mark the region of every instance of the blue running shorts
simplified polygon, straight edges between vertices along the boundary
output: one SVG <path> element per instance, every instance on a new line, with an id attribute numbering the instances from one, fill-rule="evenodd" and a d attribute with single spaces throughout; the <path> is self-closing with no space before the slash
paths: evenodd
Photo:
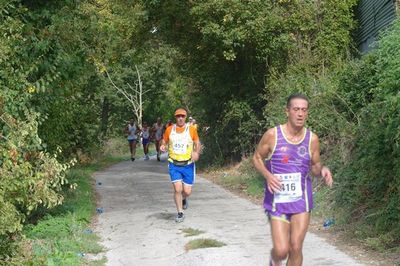
<path id="1" fill-rule="evenodd" d="M 150 140 L 149 138 L 143 138 L 142 141 L 143 146 L 144 145 L 149 144 Z"/>
<path id="2" fill-rule="evenodd" d="M 186 185 L 192 186 L 194 184 L 195 180 L 195 174 L 196 176 L 195 169 L 195 163 L 191 163 L 187 165 L 183 166 L 178 166 L 170 162 L 169 163 L 169 170 L 170 178 L 172 183 L 178 182 L 182 182 Z"/>

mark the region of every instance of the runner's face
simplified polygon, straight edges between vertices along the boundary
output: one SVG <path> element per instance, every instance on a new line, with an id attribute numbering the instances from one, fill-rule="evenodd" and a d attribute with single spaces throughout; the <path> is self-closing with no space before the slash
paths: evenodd
<path id="1" fill-rule="evenodd" d="M 289 108 L 286 108 L 286 113 L 288 117 L 288 122 L 294 127 L 303 127 L 308 116 L 308 102 L 305 100 L 296 98 L 291 100 Z"/>
<path id="2" fill-rule="evenodd" d="M 176 124 L 180 127 L 181 127 L 185 124 L 186 118 L 186 116 L 182 115 L 179 115 L 175 116 L 176 120 Z"/>

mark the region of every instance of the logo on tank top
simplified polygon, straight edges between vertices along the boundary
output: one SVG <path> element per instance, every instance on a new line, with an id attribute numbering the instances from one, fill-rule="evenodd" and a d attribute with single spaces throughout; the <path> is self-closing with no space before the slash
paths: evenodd
<path id="1" fill-rule="evenodd" d="M 302 146 L 300 146 L 299 148 L 298 146 L 297 153 L 298 155 L 302 157 L 304 157 L 307 153 L 306 147 Z"/>
<path id="2" fill-rule="evenodd" d="M 282 146 L 280 149 L 281 152 L 287 152 L 288 148 L 287 146 Z"/>
<path id="3" fill-rule="evenodd" d="M 281 161 L 282 163 L 287 164 L 289 161 L 289 155 L 285 154 L 284 156 L 283 154 L 283 157 Z"/>

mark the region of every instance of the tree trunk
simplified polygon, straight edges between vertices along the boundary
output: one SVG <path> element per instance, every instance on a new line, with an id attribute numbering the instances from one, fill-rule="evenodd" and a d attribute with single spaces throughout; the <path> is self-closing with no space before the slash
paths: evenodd
<path id="1" fill-rule="evenodd" d="M 138 90 L 139 101 L 138 106 L 139 104 L 138 121 L 138 122 L 141 127 L 142 123 L 142 115 L 143 109 L 142 111 L 143 105 L 142 98 L 143 94 L 143 90 L 141 78 L 140 73 L 136 65 L 135 66 L 136 70 L 138 79 L 138 83 L 139 91 Z"/>

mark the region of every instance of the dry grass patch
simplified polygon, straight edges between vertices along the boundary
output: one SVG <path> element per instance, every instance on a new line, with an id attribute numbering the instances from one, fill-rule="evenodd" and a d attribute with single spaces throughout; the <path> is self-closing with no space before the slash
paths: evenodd
<path id="1" fill-rule="evenodd" d="M 185 247 L 186 251 L 196 249 L 204 248 L 219 247 L 225 246 L 226 244 L 217 240 L 213 239 L 206 239 L 202 238 L 204 239 L 196 239 L 189 242 L 185 245 Z"/>
<path id="2" fill-rule="evenodd" d="M 206 232 L 198 229 L 190 228 L 185 228 L 181 230 L 185 235 L 183 236 L 187 237 L 200 235 L 201 234 Z"/>

